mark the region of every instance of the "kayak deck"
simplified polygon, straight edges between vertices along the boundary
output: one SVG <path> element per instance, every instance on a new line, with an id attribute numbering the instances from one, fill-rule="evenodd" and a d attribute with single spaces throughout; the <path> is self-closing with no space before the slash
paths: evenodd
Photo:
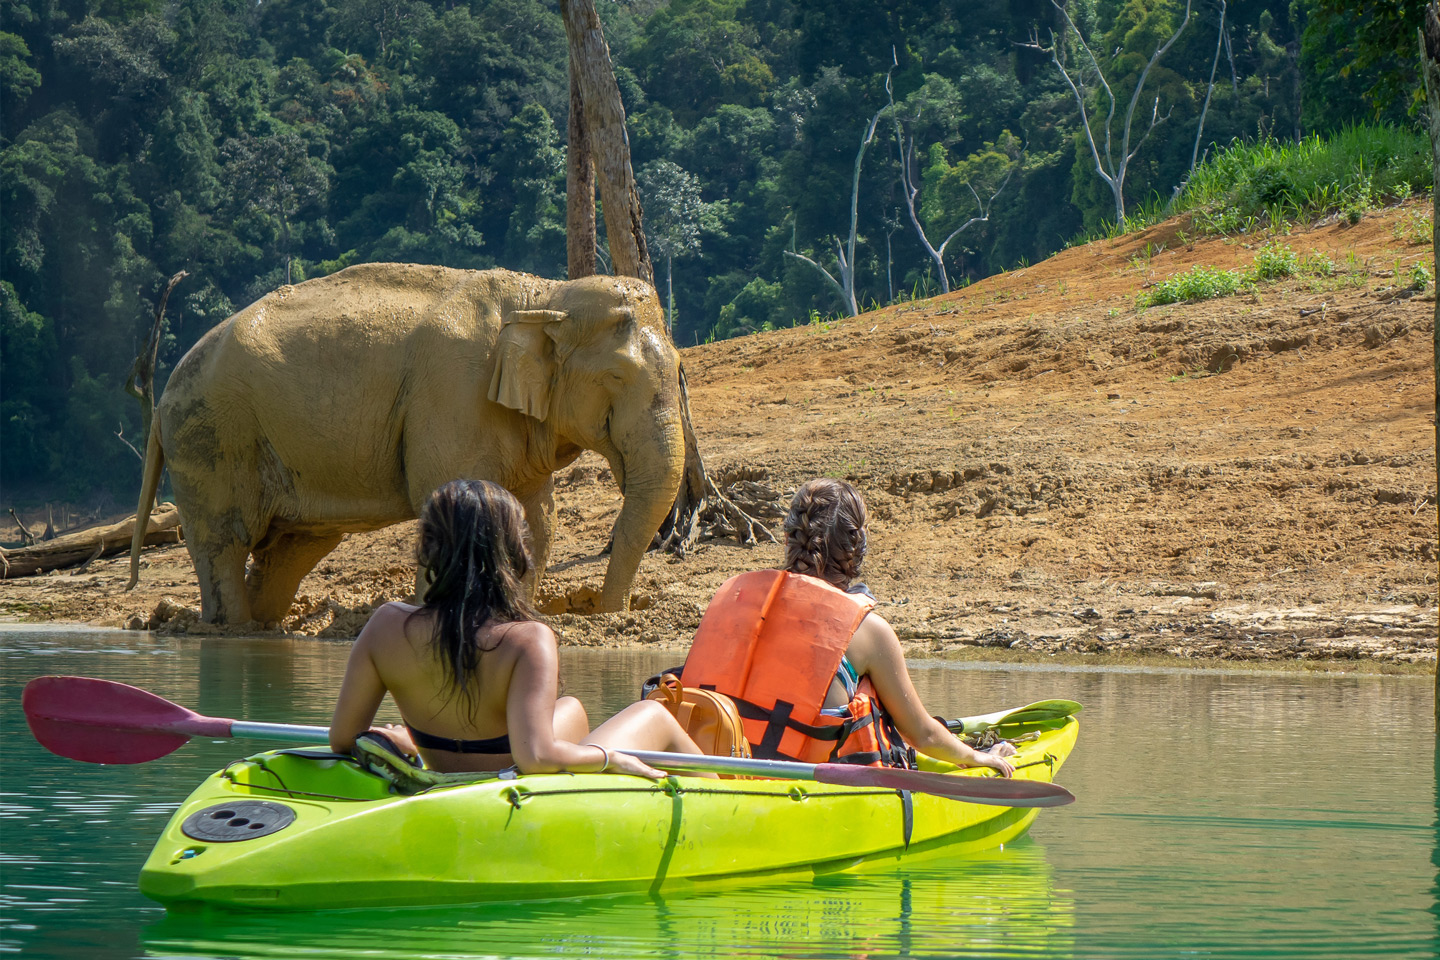
<path id="1" fill-rule="evenodd" d="M 940 849 L 959 854 L 994 848 L 1025 832 L 1038 810 L 978 805 L 917 793 L 780 780 L 711 780 L 676 775 L 660 782 L 598 773 L 534 775 L 441 787 L 413 796 L 395 795 L 387 782 L 342 759 L 305 751 L 276 751 L 239 760 L 207 779 L 175 813 L 140 873 L 141 892 L 168 905 L 191 903 L 294 909 L 526 900 L 702 887 L 742 876 L 810 876 L 849 870 Z M 1075 744 L 1079 724 L 1068 717 L 1043 724 L 1037 739 L 1019 745 L 1016 777 L 1051 781 Z M 984 777 L 986 770 L 959 771 L 952 765 L 922 757 L 922 770 Z"/>

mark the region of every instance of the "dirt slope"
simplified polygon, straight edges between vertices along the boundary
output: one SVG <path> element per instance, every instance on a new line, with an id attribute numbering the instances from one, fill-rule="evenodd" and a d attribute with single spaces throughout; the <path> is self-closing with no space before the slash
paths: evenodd
<path id="1" fill-rule="evenodd" d="M 1369 215 L 1356 227 L 1334 222 L 1275 238 L 1304 256 L 1321 251 L 1336 264 L 1336 275 L 1295 277 L 1224 299 L 1138 310 L 1134 298 L 1147 285 L 1192 267 L 1248 268 L 1263 238 L 1188 239 L 1177 220 L 1116 241 L 1101 241 L 945 296 L 846 319 L 686 349 L 684 357 L 703 454 L 739 497 L 777 514 L 798 482 L 815 475 L 846 476 L 863 490 L 873 514 L 866 579 L 881 600 L 880 612 L 921 650 L 971 650 L 993 659 L 1151 654 L 1248 660 L 1362 660 L 1393 664 L 1435 663 L 1436 537 L 1432 294 L 1404 296 L 1413 264 L 1432 266 L 1424 203 Z M 589 455 L 558 478 L 559 535 L 542 598 L 567 642 L 685 645 L 715 587 L 736 571 L 778 563 L 779 547 L 711 539 L 684 560 L 651 554 L 642 566 L 630 615 L 582 616 L 605 571 L 599 551 L 621 502 L 602 460 Z M 16 616 L 118 625 L 133 620 L 208 633 L 184 608 L 199 601 L 182 548 L 150 552 L 140 589 L 124 594 L 124 559 L 99 562 L 81 574 L 0 583 L 0 604 Z M 353 637 L 373 604 L 409 593 L 411 524 L 350 538 L 306 580 L 286 630 Z"/>

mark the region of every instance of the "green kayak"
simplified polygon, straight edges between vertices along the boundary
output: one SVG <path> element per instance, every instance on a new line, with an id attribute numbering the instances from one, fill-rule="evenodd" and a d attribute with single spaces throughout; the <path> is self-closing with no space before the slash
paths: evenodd
<path id="1" fill-rule="evenodd" d="M 768 779 L 711 780 L 678 775 L 659 782 L 613 775 L 531 775 L 441 786 L 408 796 L 395 793 L 389 782 L 350 761 L 317 751 L 281 749 L 238 760 L 206 780 L 176 811 L 141 871 L 141 892 L 169 906 L 192 904 L 298 909 L 532 900 L 639 891 L 705 889 L 740 877 L 824 875 L 931 853 L 966 854 L 996 847 L 1024 833 L 1039 810 L 961 802 L 923 793 Z M 1018 745 L 1016 777 L 1050 782 L 1074 746 L 1079 726 L 1073 716 L 1023 724 L 1030 737 Z M 989 775 L 985 769 L 962 770 L 922 756 L 921 769 L 964 777 Z"/>

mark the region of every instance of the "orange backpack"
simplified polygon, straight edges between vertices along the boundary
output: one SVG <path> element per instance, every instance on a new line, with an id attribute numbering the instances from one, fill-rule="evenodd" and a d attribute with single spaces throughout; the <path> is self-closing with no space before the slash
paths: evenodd
<path id="1" fill-rule="evenodd" d="M 747 758 L 751 757 L 750 745 L 744 734 L 743 724 L 732 698 L 714 691 L 682 686 L 680 679 L 673 673 L 666 673 L 659 679 L 659 686 L 646 699 L 661 701 L 706 755 Z"/>

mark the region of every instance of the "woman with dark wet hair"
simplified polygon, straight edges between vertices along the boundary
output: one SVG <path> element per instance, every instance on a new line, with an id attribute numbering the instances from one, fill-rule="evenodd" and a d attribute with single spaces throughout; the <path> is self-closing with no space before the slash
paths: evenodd
<path id="1" fill-rule="evenodd" d="M 858 578 L 867 548 L 866 507 L 857 489 L 844 481 L 824 478 L 807 481 L 797 489 L 784 522 L 785 558 L 783 571 L 759 571 L 734 578 L 722 587 L 707 610 L 683 671 L 686 686 L 708 686 L 737 700 L 755 756 L 764 758 L 894 765 L 913 765 L 915 751 L 964 766 L 987 766 L 1008 777 L 1014 769 L 1005 758 L 1016 751 L 1004 743 L 991 752 L 977 751 L 958 739 L 925 709 L 909 676 L 900 642 L 891 626 L 872 610 L 875 598 Z"/>
<path id="2" fill-rule="evenodd" d="M 662 704 L 648 700 L 630 706 L 591 733 L 584 707 L 573 697 L 558 697 L 558 645 L 554 634 L 531 606 L 523 581 L 531 568 L 522 507 L 512 494 L 489 481 L 455 480 L 434 491 L 422 512 L 417 557 L 427 584 L 423 605 L 389 602 L 376 610 L 353 646 L 331 724 L 331 749 L 349 754 L 357 736 L 369 730 L 385 735 L 404 753 L 420 755 L 427 767 L 445 772 L 498 770 L 514 764 L 522 773 L 611 772 L 658 778 L 664 774 L 621 751 L 629 749 L 695 753 L 701 752 Z M 371 728 L 375 713 L 388 691 L 405 721 L 404 727 Z"/>

